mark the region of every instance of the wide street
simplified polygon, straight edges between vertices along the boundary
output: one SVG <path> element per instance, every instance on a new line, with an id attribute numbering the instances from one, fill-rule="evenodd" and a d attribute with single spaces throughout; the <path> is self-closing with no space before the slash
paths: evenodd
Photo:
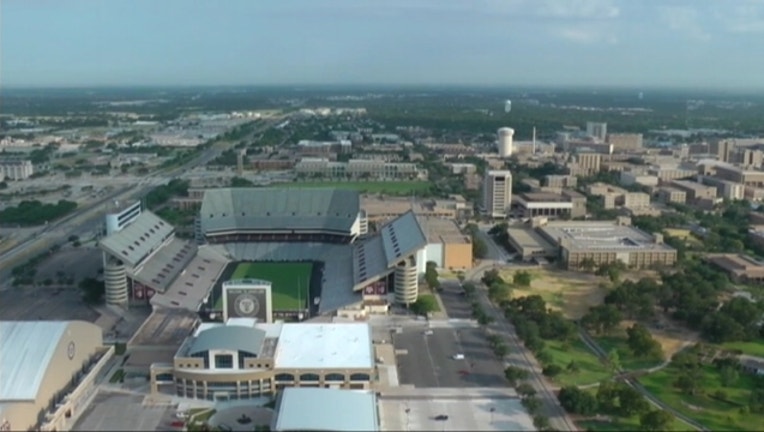
<path id="1" fill-rule="evenodd" d="M 487 314 L 495 319 L 487 327 L 489 332 L 502 336 L 506 342 L 509 352 L 505 359 L 505 367 L 510 365 L 523 368 L 531 372 L 531 379 L 527 381 L 533 386 L 543 404 L 545 414 L 549 419 L 551 427 L 556 430 L 576 431 L 576 427 L 572 420 L 560 405 L 553 387 L 542 373 L 542 368 L 531 352 L 526 349 L 516 334 L 513 326 L 508 321 L 501 310 L 488 300 L 486 288 L 479 282 L 483 273 L 499 265 L 496 258 L 503 254 L 508 255 L 501 246 L 497 245 L 489 235 L 482 231 L 491 260 L 484 261 L 467 273 L 466 278 L 478 284 L 477 299 Z M 453 281 L 444 284 L 446 298 L 450 297 L 449 293 L 455 289 Z M 447 309 L 454 303 L 444 299 L 444 304 Z M 460 308 L 456 308 L 454 313 L 461 313 Z"/>

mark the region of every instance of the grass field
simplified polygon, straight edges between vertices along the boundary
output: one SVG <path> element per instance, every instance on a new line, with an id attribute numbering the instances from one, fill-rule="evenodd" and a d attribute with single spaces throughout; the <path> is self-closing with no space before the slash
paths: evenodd
<path id="1" fill-rule="evenodd" d="M 257 262 L 253 263 L 239 263 L 230 279 L 262 279 L 272 283 L 272 306 L 274 311 L 298 310 L 305 307 L 309 298 L 309 287 L 313 264 L 309 263 L 281 263 Z M 222 297 L 216 303 L 217 308 L 222 308 Z"/>
<path id="2" fill-rule="evenodd" d="M 545 340 L 545 349 L 552 357 L 554 363 L 565 369 L 571 361 L 575 362 L 579 370 L 575 372 L 565 370 L 560 374 L 554 377 L 554 381 L 561 386 L 576 385 L 586 385 L 598 383 L 610 377 L 611 373 L 607 369 L 584 345 L 580 340 L 576 340 L 566 345 L 559 341 L 555 341 Z"/>
<path id="3" fill-rule="evenodd" d="M 741 414 L 740 409 L 748 404 L 749 394 L 754 384 L 750 376 L 741 373 L 737 383 L 728 387 L 722 387 L 720 375 L 713 366 L 705 365 L 703 369 L 703 375 L 700 380 L 703 384 L 704 394 L 690 396 L 682 394 L 673 384 L 679 372 L 672 366 L 644 376 L 639 379 L 643 386 L 668 405 L 703 424 L 712 431 L 758 430 L 761 425 L 761 416 L 754 414 Z M 719 390 L 726 393 L 726 401 L 715 399 L 711 396 Z"/>
<path id="4" fill-rule="evenodd" d="M 562 311 L 567 318 L 579 320 L 591 307 L 602 303 L 606 292 L 600 285 L 601 279 L 594 275 L 575 272 L 548 270 L 529 270 L 532 277 L 531 286 L 525 290 L 513 286 L 512 296 L 516 298 L 531 295 L 540 295 L 551 309 Z M 513 271 L 502 271 L 501 275 L 504 280 L 509 282 L 513 281 Z"/>
<path id="5" fill-rule="evenodd" d="M 575 422 L 578 427 L 582 430 L 593 431 L 635 431 L 640 430 L 640 426 L 638 416 L 625 418 L 621 417 L 613 417 L 608 420 L 598 420 L 594 419 L 580 420 Z M 668 431 L 693 431 L 692 427 L 675 418 L 672 423 L 667 427 Z"/>
<path id="6" fill-rule="evenodd" d="M 315 182 L 295 182 L 279 184 L 278 186 L 287 187 L 304 188 L 321 187 L 326 188 L 349 189 L 356 190 L 367 193 L 379 193 L 391 195 L 408 195 L 416 193 L 428 192 L 432 185 L 429 181 L 370 181 L 366 182 L 360 181 L 317 181 Z"/>
<path id="7" fill-rule="evenodd" d="M 764 343 L 757 341 L 751 342 L 729 342 L 721 345 L 720 348 L 727 350 L 738 350 L 745 354 L 753 356 L 764 357 Z"/>

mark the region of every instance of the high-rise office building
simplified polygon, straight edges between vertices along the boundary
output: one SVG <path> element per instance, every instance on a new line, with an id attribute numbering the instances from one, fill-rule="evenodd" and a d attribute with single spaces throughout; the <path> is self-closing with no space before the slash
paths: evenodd
<path id="1" fill-rule="evenodd" d="M 587 122 L 586 127 L 586 131 L 587 135 L 601 142 L 605 142 L 607 135 L 607 123 L 599 122 Z"/>
<path id="2" fill-rule="evenodd" d="M 510 171 L 506 170 L 491 170 L 486 172 L 483 187 L 484 198 L 483 203 L 486 214 L 494 218 L 505 218 L 509 211 L 511 205 L 512 189 L 512 176 Z"/>

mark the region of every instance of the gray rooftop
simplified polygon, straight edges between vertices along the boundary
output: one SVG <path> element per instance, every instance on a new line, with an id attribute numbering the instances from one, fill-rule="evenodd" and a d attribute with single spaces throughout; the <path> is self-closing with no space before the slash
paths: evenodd
<path id="1" fill-rule="evenodd" d="M 144 211 L 133 223 L 121 230 L 101 240 L 99 244 L 102 249 L 133 267 L 139 264 L 162 244 L 168 237 L 174 233 L 174 227 L 169 224 L 150 211 Z"/>
<path id="2" fill-rule="evenodd" d="M 254 354 L 259 356 L 265 337 L 265 332 L 256 328 L 240 326 L 220 326 L 207 329 L 201 332 L 193 341 L 189 347 L 186 354 L 190 356 L 194 354 L 212 350 L 219 350 L 242 351 Z"/>
<path id="3" fill-rule="evenodd" d="M 419 224 L 413 211 L 408 211 L 384 226 L 379 230 L 382 237 L 387 265 L 391 266 L 417 250 L 427 246 L 427 240 Z"/>
<path id="4" fill-rule="evenodd" d="M 200 213 L 203 233 L 250 230 L 261 231 L 296 230 L 321 231 L 333 231 L 349 235 L 352 227 L 358 216 L 360 208 L 360 199 L 357 191 L 325 188 L 226 188 L 206 190 L 204 196 Z"/>
<path id="5" fill-rule="evenodd" d="M 68 321 L 6 321 L 0 323 L 0 401 L 32 401 L 36 400 L 43 379 L 48 370 L 55 351 L 68 326 Z"/>
<path id="6" fill-rule="evenodd" d="M 645 250 L 674 250 L 664 243 L 656 243 L 651 235 L 634 227 L 622 225 L 618 225 L 614 222 L 604 221 L 567 221 L 565 222 L 554 222 L 540 228 L 539 232 L 547 239 L 557 244 L 562 240 L 567 242 L 566 248 L 573 251 L 578 250 L 618 251 L 623 252 Z"/>
<path id="7" fill-rule="evenodd" d="M 334 389 L 310 388 L 284 388 L 276 408 L 277 416 L 274 427 L 274 431 L 379 431 L 379 422 L 375 394 L 371 392 Z"/>
<path id="8" fill-rule="evenodd" d="M 208 294 L 229 262 L 227 258 L 210 246 L 202 246 L 197 251 L 191 262 L 183 266 L 185 272 L 175 278 L 175 279 L 165 292 L 158 292 L 151 299 L 151 305 L 171 308 L 182 308 L 192 311 L 196 311 L 203 300 Z"/>
<path id="9" fill-rule="evenodd" d="M 145 264 L 140 267 L 138 272 L 130 274 L 137 280 L 145 285 L 153 288 L 159 292 L 164 292 L 167 288 L 188 265 L 196 254 L 197 246 L 189 241 L 177 238 L 173 238 L 170 242 L 164 245 L 157 251 L 152 256 Z"/>

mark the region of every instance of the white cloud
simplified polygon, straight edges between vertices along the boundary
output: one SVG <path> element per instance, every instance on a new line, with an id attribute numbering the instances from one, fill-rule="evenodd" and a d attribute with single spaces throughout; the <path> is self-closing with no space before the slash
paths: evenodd
<path id="1" fill-rule="evenodd" d="M 727 7 L 719 8 L 715 11 L 718 18 L 726 30 L 735 33 L 753 33 L 764 32 L 764 1 L 760 0 L 738 0 L 736 3 Z"/>
<path id="2" fill-rule="evenodd" d="M 613 0 L 537 0 L 535 3 L 537 13 L 542 16 L 561 18 L 584 19 L 611 19 L 620 16 L 620 9 Z"/>
<path id="3" fill-rule="evenodd" d="M 579 44 L 595 44 L 604 43 L 612 45 L 618 43 L 617 37 L 610 32 L 604 29 L 595 28 L 590 26 L 566 26 L 557 31 L 558 36 L 567 41 Z"/>
<path id="4" fill-rule="evenodd" d="M 710 35 L 703 27 L 700 20 L 701 15 L 697 9 L 687 6 L 666 6 L 659 9 L 659 17 L 670 29 L 678 32 L 692 39 L 701 40 L 706 40 L 710 39 Z"/>

